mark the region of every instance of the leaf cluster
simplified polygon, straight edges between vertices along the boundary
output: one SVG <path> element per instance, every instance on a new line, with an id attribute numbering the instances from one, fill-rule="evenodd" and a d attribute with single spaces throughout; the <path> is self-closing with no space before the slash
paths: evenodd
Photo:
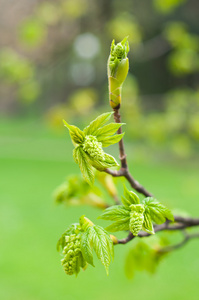
<path id="1" fill-rule="evenodd" d="M 85 181 L 91 185 L 93 185 L 94 181 L 94 174 L 93 167 L 99 171 L 103 171 L 110 167 L 114 167 L 119 166 L 117 162 L 114 157 L 108 154 L 103 151 L 102 147 L 107 147 L 116 143 L 120 141 L 124 134 L 115 134 L 116 132 L 123 124 L 119 123 L 112 123 L 105 125 L 105 124 L 110 118 L 113 112 L 109 112 L 103 114 L 99 116 L 94 120 L 82 131 L 77 127 L 73 125 L 69 125 L 65 120 L 64 123 L 67 128 L 68 128 L 72 141 L 76 148 L 73 151 L 73 156 L 75 161 L 79 166 Z"/>
<path id="2" fill-rule="evenodd" d="M 62 235 L 59 240 L 57 244 L 57 251 L 63 250 L 66 245 L 68 236 L 72 234 L 76 234 L 80 235 L 80 243 L 81 253 L 85 263 L 94 266 L 93 259 L 93 250 L 94 250 L 98 258 L 104 266 L 108 275 L 109 266 L 111 261 L 114 257 L 113 243 L 107 231 L 100 226 L 94 224 L 88 219 L 84 216 L 81 216 L 79 223 L 71 225 Z"/>
<path id="3" fill-rule="evenodd" d="M 139 234 L 131 230 L 130 224 L 136 223 L 139 221 L 141 227 L 139 228 L 151 234 L 155 234 L 154 233 L 153 223 L 160 224 L 165 223 L 166 219 L 174 221 L 173 215 L 169 209 L 152 197 L 148 197 L 144 199 L 140 203 L 140 200 L 136 193 L 132 191 L 128 191 L 126 187 L 124 189 L 124 197 L 122 197 L 122 201 L 123 205 L 118 205 L 109 207 L 103 212 L 99 218 L 106 220 L 115 221 L 111 225 L 106 228 L 107 231 L 114 232 L 118 231 L 129 230 L 135 235 Z M 142 218 L 139 217 L 142 216 Z"/>

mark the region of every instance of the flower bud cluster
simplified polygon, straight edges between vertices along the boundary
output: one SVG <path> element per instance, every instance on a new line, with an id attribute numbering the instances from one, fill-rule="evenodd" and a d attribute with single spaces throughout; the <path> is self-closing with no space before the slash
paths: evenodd
<path id="1" fill-rule="evenodd" d="M 69 275 L 77 274 L 80 271 L 78 270 L 81 265 L 82 259 L 82 255 L 80 245 L 80 235 L 73 234 L 69 236 L 64 237 L 66 238 L 66 245 L 63 250 L 64 257 L 61 261 L 62 265 L 64 268 L 65 273 Z"/>
<path id="2" fill-rule="evenodd" d="M 125 54 L 126 52 L 124 48 L 121 43 L 119 43 L 116 45 L 112 44 L 111 48 L 111 52 L 109 60 L 109 66 L 112 70 L 114 72 L 115 70 L 114 69 L 123 58 L 125 58 Z M 114 75 L 113 72 L 112 75 Z"/>
<path id="3" fill-rule="evenodd" d="M 134 236 L 137 236 L 139 232 L 142 228 L 142 225 L 144 221 L 144 214 L 143 216 L 144 210 L 144 206 L 141 204 L 133 204 L 129 207 L 131 208 L 130 217 L 130 221 L 129 228 L 131 232 L 132 232 Z"/>
<path id="4" fill-rule="evenodd" d="M 105 159 L 104 152 L 102 148 L 102 143 L 98 141 L 96 137 L 91 135 L 89 135 L 85 137 L 85 140 L 83 146 L 84 151 L 86 152 L 92 157 L 99 160 L 104 161 Z"/>

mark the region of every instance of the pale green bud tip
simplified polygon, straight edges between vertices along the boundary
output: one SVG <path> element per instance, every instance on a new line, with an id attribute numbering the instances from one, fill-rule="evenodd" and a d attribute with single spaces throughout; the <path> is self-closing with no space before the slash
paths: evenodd
<path id="1" fill-rule="evenodd" d="M 111 76 L 114 76 L 117 70 L 117 68 L 119 64 L 122 60 L 127 58 L 127 55 L 129 51 L 129 48 L 128 37 L 125 37 L 122 41 L 115 45 L 115 40 L 112 41 L 110 53 L 108 64 L 108 66 L 110 70 Z"/>

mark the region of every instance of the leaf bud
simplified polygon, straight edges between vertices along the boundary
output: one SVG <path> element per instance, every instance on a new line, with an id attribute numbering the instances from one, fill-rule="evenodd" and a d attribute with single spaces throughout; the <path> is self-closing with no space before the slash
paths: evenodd
<path id="1" fill-rule="evenodd" d="M 115 45 L 115 40 L 112 41 L 110 53 L 108 61 L 108 70 L 109 92 L 109 99 L 110 105 L 114 110 L 114 108 L 118 108 L 120 107 L 121 99 L 121 91 L 122 85 L 128 73 L 129 67 L 129 61 L 127 57 L 127 55 L 129 51 L 129 46 L 128 41 L 126 36 L 120 43 L 119 43 Z"/>

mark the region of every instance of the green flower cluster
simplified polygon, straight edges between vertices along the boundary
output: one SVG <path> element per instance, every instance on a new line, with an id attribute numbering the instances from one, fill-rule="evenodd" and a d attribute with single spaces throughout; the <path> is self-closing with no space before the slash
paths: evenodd
<path id="1" fill-rule="evenodd" d="M 103 161 L 105 160 L 105 153 L 102 148 L 102 143 L 98 141 L 96 137 L 91 135 L 87 135 L 89 136 L 86 136 L 83 144 L 83 150 L 86 152 L 93 158 Z"/>
<path id="2" fill-rule="evenodd" d="M 104 210 L 100 218 L 106 220 L 115 221 L 105 229 L 108 231 L 113 232 L 126 230 L 130 230 L 134 236 L 137 236 L 141 230 L 143 230 L 151 234 L 154 234 L 154 230 L 153 223 L 158 224 L 163 224 L 166 220 L 175 221 L 172 212 L 166 207 L 152 197 L 148 197 L 144 199 L 140 202 L 139 196 L 132 191 L 129 191 L 124 185 L 124 198 L 123 195 L 121 199 L 123 205 L 118 205 L 112 206 Z"/>
<path id="3" fill-rule="evenodd" d="M 65 273 L 69 275 L 78 274 L 80 270 L 80 267 L 85 268 L 87 264 L 82 255 L 81 248 L 80 249 L 81 244 L 80 235 L 78 234 L 73 234 L 69 236 L 65 236 L 65 239 L 66 245 L 63 250 L 64 257 L 61 261 L 61 263 L 64 268 Z"/>
<path id="4" fill-rule="evenodd" d="M 139 232 L 142 228 L 142 227 L 144 220 L 144 216 L 143 214 L 145 209 L 143 205 L 141 204 L 133 204 L 131 205 L 130 206 L 131 211 L 130 214 L 130 219 L 129 228 L 131 232 L 132 232 L 134 236 L 137 236 Z"/>

